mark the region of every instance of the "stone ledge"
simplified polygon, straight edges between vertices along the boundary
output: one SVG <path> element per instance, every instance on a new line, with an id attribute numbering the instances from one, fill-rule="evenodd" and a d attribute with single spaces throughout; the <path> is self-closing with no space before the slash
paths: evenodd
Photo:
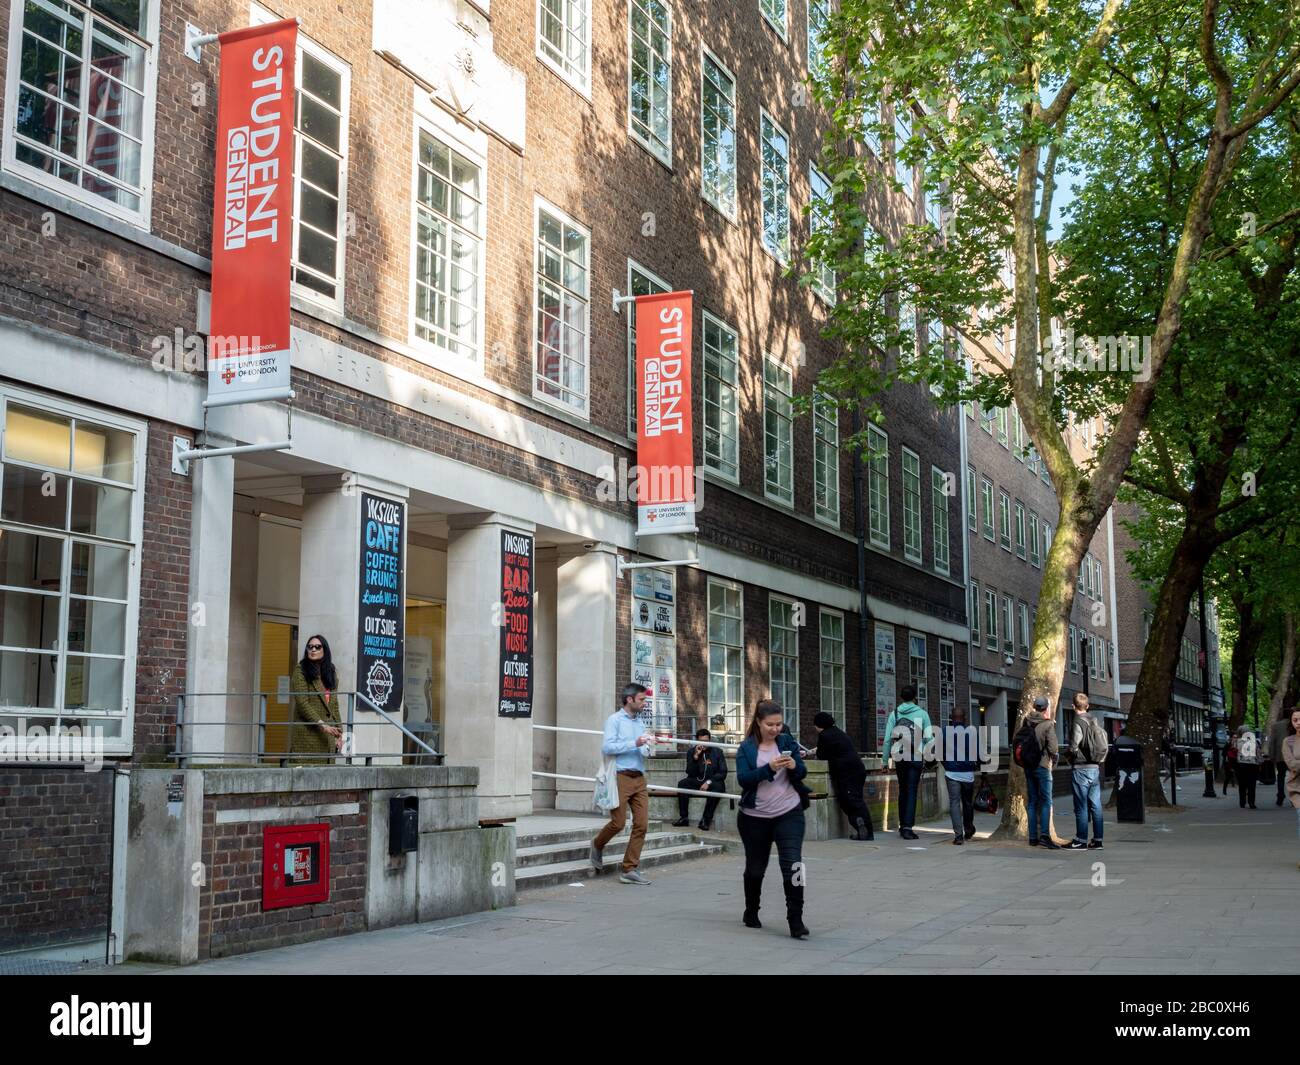
<path id="1" fill-rule="evenodd" d="M 198 769 L 203 775 L 203 792 L 205 796 L 236 794 L 257 794 L 305 792 L 403 790 L 422 788 L 475 788 L 478 782 L 478 768 L 473 766 L 395 766 L 315 766 L 251 768 Z"/>

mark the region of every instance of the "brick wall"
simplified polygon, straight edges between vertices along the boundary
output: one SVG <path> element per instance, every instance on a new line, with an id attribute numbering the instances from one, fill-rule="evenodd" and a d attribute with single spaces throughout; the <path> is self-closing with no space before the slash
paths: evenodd
<path id="1" fill-rule="evenodd" d="M 114 774 L 110 771 L 88 773 L 80 768 L 0 767 L 0 952 L 107 936 L 111 893 L 111 847 Z"/>
<path id="2" fill-rule="evenodd" d="M 219 957 L 364 930 L 368 831 L 365 792 L 339 792 L 245 795 L 217 795 L 203 799 L 202 855 L 207 877 L 200 896 L 199 957 Z M 327 902 L 266 910 L 262 910 L 262 873 L 263 831 L 268 825 L 328 822 L 330 826 L 330 894 Z M 321 817 L 305 814 L 298 818 L 217 824 L 218 810 L 360 802 L 359 813 Z"/>

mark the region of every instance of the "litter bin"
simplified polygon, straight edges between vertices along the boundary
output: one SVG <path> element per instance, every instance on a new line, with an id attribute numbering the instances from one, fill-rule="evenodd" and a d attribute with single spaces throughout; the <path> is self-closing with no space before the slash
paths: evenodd
<path id="1" fill-rule="evenodd" d="M 1145 818 L 1143 786 L 1143 748 L 1136 740 L 1122 735 L 1114 743 L 1116 774 L 1116 818 L 1117 822 L 1144 823 Z"/>

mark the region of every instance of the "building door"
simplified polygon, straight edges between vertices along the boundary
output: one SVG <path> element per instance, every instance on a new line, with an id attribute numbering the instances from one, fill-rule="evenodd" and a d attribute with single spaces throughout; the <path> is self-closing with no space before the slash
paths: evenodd
<path id="1" fill-rule="evenodd" d="M 261 614 L 259 619 L 258 692 L 266 694 L 266 719 L 268 726 L 264 731 L 262 752 L 269 756 L 282 756 L 289 752 L 289 730 L 286 723 L 291 720 L 292 708 L 289 692 L 291 675 L 298 659 L 298 626 L 295 619 Z"/>
<path id="2" fill-rule="evenodd" d="M 443 602 L 407 597 L 406 602 L 405 670 L 404 687 L 403 719 L 408 729 L 439 753 L 443 753 L 444 720 L 446 608 Z M 409 754 L 420 749 L 407 739 L 404 746 Z"/>

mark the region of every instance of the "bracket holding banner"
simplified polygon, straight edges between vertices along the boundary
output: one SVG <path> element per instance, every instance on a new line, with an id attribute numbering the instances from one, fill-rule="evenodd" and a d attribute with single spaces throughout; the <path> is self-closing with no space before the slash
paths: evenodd
<path id="1" fill-rule="evenodd" d="M 230 456 L 272 451 L 287 450 L 292 446 L 292 416 L 293 410 L 291 402 L 288 408 L 287 438 L 281 441 L 216 448 L 196 448 L 188 438 L 173 435 L 172 452 L 172 473 L 183 476 L 189 476 L 189 461 L 211 457 Z M 230 401 L 222 402 L 223 397 L 212 405 L 229 405 Z M 287 390 L 287 398 L 292 400 L 294 394 L 292 390 Z M 208 403 L 205 401 L 205 428 Z"/>
<path id="2" fill-rule="evenodd" d="M 617 287 L 612 290 L 612 298 L 611 305 L 614 313 L 620 313 L 621 308 L 624 304 L 635 301 L 638 297 L 634 295 L 623 295 Z M 680 290 L 683 292 L 688 293 L 693 296 L 695 290 Z"/>
<path id="3" fill-rule="evenodd" d="M 622 556 L 617 556 L 617 576 L 621 579 L 628 570 L 647 568 L 660 568 L 680 566 L 700 566 L 700 560 L 696 558 L 667 561 L 632 563 L 625 562 Z"/>
<path id="4" fill-rule="evenodd" d="M 186 57 L 197 63 L 201 62 L 202 57 L 201 52 L 202 47 L 207 44 L 216 43 L 219 39 L 219 34 L 205 34 L 196 26 L 188 22 L 185 28 L 184 51 Z"/>

